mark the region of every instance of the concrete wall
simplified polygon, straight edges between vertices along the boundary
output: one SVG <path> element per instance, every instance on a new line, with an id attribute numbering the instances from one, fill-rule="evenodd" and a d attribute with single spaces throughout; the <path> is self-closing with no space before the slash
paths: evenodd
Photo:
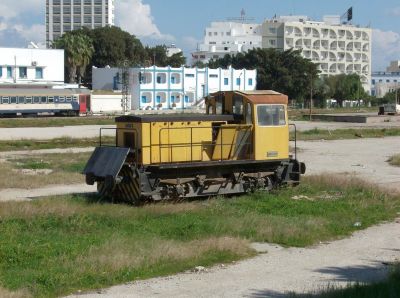
<path id="1" fill-rule="evenodd" d="M 122 113 L 121 100 L 122 96 L 121 94 L 109 95 L 102 95 L 92 94 L 91 99 L 91 111 L 96 114 L 97 113 Z M 129 101 L 130 103 L 130 98 Z"/>

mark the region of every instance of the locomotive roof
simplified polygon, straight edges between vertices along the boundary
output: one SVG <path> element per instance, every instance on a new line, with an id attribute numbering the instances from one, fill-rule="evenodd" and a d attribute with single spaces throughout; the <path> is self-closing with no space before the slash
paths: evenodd
<path id="1" fill-rule="evenodd" d="M 212 94 L 212 96 L 215 96 L 219 94 L 230 93 L 232 93 L 240 95 L 246 98 L 251 102 L 254 104 L 288 104 L 288 96 L 285 95 L 281 93 L 271 90 L 256 90 L 252 91 L 223 91 L 217 92 Z"/>
<path id="2" fill-rule="evenodd" d="M 175 113 L 173 114 L 157 114 L 135 115 L 129 115 L 117 117 L 115 120 L 117 122 L 138 122 L 142 123 L 153 122 L 168 122 L 191 121 L 234 121 L 234 115 L 216 115 L 212 114 L 190 113 Z"/>

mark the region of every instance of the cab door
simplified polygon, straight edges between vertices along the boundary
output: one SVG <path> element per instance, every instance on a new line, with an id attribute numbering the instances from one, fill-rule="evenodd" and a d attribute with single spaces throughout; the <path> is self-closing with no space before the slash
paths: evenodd
<path id="1" fill-rule="evenodd" d="M 254 109 L 255 117 L 255 147 L 255 160 L 274 160 L 289 159 L 289 133 L 287 113 L 287 106 L 283 104 L 257 104 Z"/>

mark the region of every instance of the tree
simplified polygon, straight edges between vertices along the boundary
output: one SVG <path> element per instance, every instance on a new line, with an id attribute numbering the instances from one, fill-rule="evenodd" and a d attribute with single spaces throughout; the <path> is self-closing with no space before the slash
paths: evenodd
<path id="1" fill-rule="evenodd" d="M 186 63 L 186 58 L 184 57 L 182 52 L 174 54 L 173 55 L 169 57 L 167 54 L 167 47 L 164 45 L 158 45 L 154 47 L 148 47 L 148 46 L 145 48 L 147 60 L 152 62 L 151 63 L 160 67 L 172 66 L 173 67 L 180 67 Z"/>
<path id="2" fill-rule="evenodd" d="M 227 68 L 230 65 L 237 69 L 245 68 L 248 69 L 257 69 L 257 89 L 271 89 L 288 95 L 292 99 L 296 99 L 302 101 L 310 98 L 310 91 L 312 86 L 311 82 L 318 77 L 317 65 L 313 63 L 308 59 L 303 58 L 300 51 L 291 50 L 281 51 L 274 49 L 263 49 L 259 48 L 248 51 L 246 54 L 240 53 L 234 56 L 226 55 L 220 59 L 210 61 L 209 66 L 214 68 L 219 67 Z"/>
<path id="3" fill-rule="evenodd" d="M 342 106 L 344 100 L 359 100 L 369 97 L 362 86 L 361 78 L 356 74 L 348 74 L 350 75 L 342 74 L 338 74 L 340 75 L 332 76 L 328 77 L 327 83 L 331 91 L 330 96 L 334 98 L 338 101 L 339 105 Z"/>
<path id="4" fill-rule="evenodd" d="M 68 76 L 68 82 L 75 83 L 78 76 L 78 82 L 81 83 L 81 78 L 84 76 L 87 65 L 89 64 L 92 58 L 94 52 L 93 43 L 91 39 L 87 36 L 83 34 L 76 34 L 72 32 L 66 32 L 62 37 L 58 39 L 53 43 L 53 48 L 64 49 L 65 53 L 65 59 Z"/>

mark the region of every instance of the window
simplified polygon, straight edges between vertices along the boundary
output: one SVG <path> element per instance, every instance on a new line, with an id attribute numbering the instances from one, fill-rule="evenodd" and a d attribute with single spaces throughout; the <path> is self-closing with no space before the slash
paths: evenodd
<path id="1" fill-rule="evenodd" d="M 43 79 L 43 68 L 41 67 L 36 67 L 35 72 L 36 73 L 35 78 L 38 79 Z"/>
<path id="2" fill-rule="evenodd" d="M 253 85 L 253 80 L 254 79 L 250 78 L 248 80 L 248 85 L 251 86 Z"/>
<path id="3" fill-rule="evenodd" d="M 10 103 L 12 104 L 16 104 L 17 102 L 17 97 L 13 96 L 14 97 L 10 97 Z"/>
<path id="4" fill-rule="evenodd" d="M 248 103 L 246 105 L 246 114 L 245 118 L 246 124 L 252 124 L 252 114 L 251 105 L 252 104 Z"/>
<path id="5" fill-rule="evenodd" d="M 50 103 L 54 103 L 54 97 L 50 96 L 48 98 L 48 102 Z"/>
<path id="6" fill-rule="evenodd" d="M 217 36 L 218 34 L 218 32 L 214 32 L 214 36 Z"/>
<path id="7" fill-rule="evenodd" d="M 228 78 L 224 78 L 224 85 L 227 86 L 229 85 L 229 79 Z"/>
<path id="8" fill-rule="evenodd" d="M 156 97 L 156 103 L 159 104 L 161 103 L 161 97 L 162 96 L 158 95 Z"/>
<path id="9" fill-rule="evenodd" d="M 171 102 L 174 103 L 175 103 L 175 97 L 173 94 L 171 97 Z"/>
<path id="10" fill-rule="evenodd" d="M 60 102 L 64 102 L 65 101 L 65 97 L 64 96 L 60 96 L 59 99 Z"/>
<path id="11" fill-rule="evenodd" d="M 241 80 L 242 79 L 238 78 L 236 80 L 236 85 L 240 86 L 241 84 Z"/>
<path id="12" fill-rule="evenodd" d="M 2 77 L 2 67 L 0 65 L 0 77 Z"/>
<path id="13" fill-rule="evenodd" d="M 172 76 L 171 78 L 171 82 L 172 84 L 176 84 L 176 77 Z"/>
<path id="14" fill-rule="evenodd" d="M 66 102 L 71 102 L 72 101 L 72 97 L 70 96 L 66 96 L 65 99 L 66 97 Z"/>
<path id="15" fill-rule="evenodd" d="M 184 74 L 186 75 L 184 76 L 190 78 L 188 77 L 193 78 L 196 76 L 193 74 Z"/>
<path id="16" fill-rule="evenodd" d="M 25 97 L 21 96 L 19 97 L 18 98 L 18 103 L 20 104 L 24 104 L 25 102 Z"/>
<path id="17" fill-rule="evenodd" d="M 276 40 L 269 40 L 269 45 L 274 46 L 276 44 Z"/>
<path id="18" fill-rule="evenodd" d="M 28 78 L 27 77 L 27 67 L 19 67 L 19 78 L 24 79 Z"/>
<path id="19" fill-rule="evenodd" d="M 32 99 L 34 99 L 34 103 L 40 103 L 40 97 L 36 96 Z"/>
<path id="20" fill-rule="evenodd" d="M 147 98 L 144 94 L 141 98 L 142 102 L 143 103 L 147 103 Z"/>
<path id="21" fill-rule="evenodd" d="M 388 83 L 391 81 L 388 79 L 385 81 Z"/>
<path id="22" fill-rule="evenodd" d="M 211 36 L 212 36 L 212 32 L 208 32 L 208 35 Z"/>
<path id="23" fill-rule="evenodd" d="M 43 103 L 47 103 L 47 97 L 45 96 L 41 96 L 40 98 L 40 102 Z"/>
<path id="24" fill-rule="evenodd" d="M 230 32 L 226 32 L 227 37 L 228 36 L 231 36 L 231 33 Z"/>
<path id="25" fill-rule="evenodd" d="M 12 67 L 8 66 L 7 69 L 7 78 L 12 78 L 13 74 L 13 72 Z"/>
<path id="26" fill-rule="evenodd" d="M 233 114 L 238 115 L 243 115 L 243 98 L 240 96 L 234 96 L 233 101 Z"/>
<path id="27" fill-rule="evenodd" d="M 160 83 L 162 82 L 162 80 L 161 76 L 157 76 L 157 83 L 161 84 Z"/>
<path id="28" fill-rule="evenodd" d="M 27 104 L 31 104 L 32 102 L 32 97 L 31 96 L 27 96 L 26 98 L 26 102 Z"/>
<path id="29" fill-rule="evenodd" d="M 2 102 L 4 104 L 8 104 L 9 102 L 9 97 L 4 97 L 3 95 Z"/>
<path id="30" fill-rule="evenodd" d="M 269 30 L 270 33 L 276 33 L 276 28 L 274 27 L 270 27 Z"/>
<path id="31" fill-rule="evenodd" d="M 284 105 L 258 105 L 257 107 L 257 111 L 258 125 L 261 126 L 277 126 L 286 125 L 285 112 Z"/>
<path id="32" fill-rule="evenodd" d="M 189 103 L 190 101 L 189 96 L 187 95 L 185 95 L 184 98 L 185 103 Z"/>
<path id="33" fill-rule="evenodd" d="M 212 78 L 218 78 L 218 75 L 216 74 L 210 74 L 209 77 Z"/>
<path id="34" fill-rule="evenodd" d="M 372 82 L 372 84 L 375 84 L 375 79 L 373 79 Z"/>

